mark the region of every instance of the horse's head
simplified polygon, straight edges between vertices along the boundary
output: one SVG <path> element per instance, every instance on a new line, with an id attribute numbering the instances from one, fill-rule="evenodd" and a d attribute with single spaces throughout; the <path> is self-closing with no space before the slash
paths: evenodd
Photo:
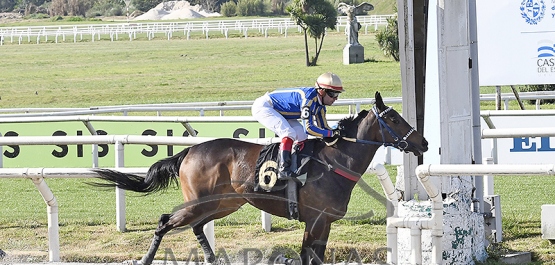
<path id="1" fill-rule="evenodd" d="M 376 92 L 375 97 L 375 104 L 372 110 L 379 126 L 379 135 L 374 135 L 373 140 L 381 141 L 386 146 L 392 146 L 404 152 L 411 152 L 417 156 L 421 155 L 428 150 L 428 141 L 417 131 L 396 111 L 391 107 L 387 107 L 383 102 L 383 100 L 379 92 Z"/>
<path id="2" fill-rule="evenodd" d="M 361 111 L 357 116 L 344 119 L 339 122 L 338 127 L 341 129 L 344 140 L 366 144 L 382 145 L 387 146 L 392 146 L 404 152 L 411 152 L 418 156 L 428 150 L 428 143 L 425 138 L 403 119 L 399 113 L 392 108 L 385 105 L 379 92 L 376 92 L 375 99 L 375 105 L 371 111 L 375 115 L 369 115 L 369 112 L 365 110 Z"/>

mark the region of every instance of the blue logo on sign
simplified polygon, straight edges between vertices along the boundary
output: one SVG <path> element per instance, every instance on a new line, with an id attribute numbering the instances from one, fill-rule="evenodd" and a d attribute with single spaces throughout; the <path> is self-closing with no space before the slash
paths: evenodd
<path id="1" fill-rule="evenodd" d="M 544 45 L 546 46 L 541 46 L 537 49 L 538 51 L 538 58 L 543 57 L 555 57 L 555 45 Z"/>
<path id="2" fill-rule="evenodd" d="M 523 0 L 520 8 L 522 17 L 524 18 L 527 23 L 531 25 L 536 25 L 537 23 L 541 21 L 545 14 L 546 5 L 545 4 L 544 0 Z"/>
<path id="3" fill-rule="evenodd" d="M 550 141 L 550 137 L 541 137 L 539 143 L 533 140 L 529 137 L 523 137 L 521 138 L 513 138 L 513 148 L 510 149 L 510 152 L 551 152 L 555 151 L 555 148 L 551 147 Z M 531 137 L 534 138 L 536 137 Z"/>

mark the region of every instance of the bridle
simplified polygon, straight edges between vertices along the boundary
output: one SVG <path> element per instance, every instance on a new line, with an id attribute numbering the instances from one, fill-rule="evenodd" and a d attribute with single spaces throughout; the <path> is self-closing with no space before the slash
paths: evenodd
<path id="1" fill-rule="evenodd" d="M 379 112 L 378 108 L 375 105 L 372 109 L 378 122 L 380 126 L 380 133 L 382 137 L 382 142 L 354 138 L 342 137 L 344 140 L 359 143 L 365 144 L 382 145 L 386 147 L 391 146 L 400 150 L 404 151 L 412 145 L 411 143 L 407 141 L 411 134 L 416 131 L 413 126 L 405 135 L 406 136 L 401 137 L 391 129 L 391 128 L 385 121 L 383 117 L 385 115 L 392 110 L 392 107 L 388 107 L 385 111 Z M 384 128 L 389 134 L 393 138 L 394 142 L 385 142 Z"/>

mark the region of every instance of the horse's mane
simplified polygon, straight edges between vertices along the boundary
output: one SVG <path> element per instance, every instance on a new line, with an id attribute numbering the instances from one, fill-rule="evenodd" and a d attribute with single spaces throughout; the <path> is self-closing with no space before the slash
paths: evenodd
<path id="1" fill-rule="evenodd" d="M 355 116 L 351 116 L 341 119 L 338 123 L 338 127 L 344 134 L 345 135 L 349 137 L 353 137 L 350 135 L 354 132 L 356 132 L 356 128 L 357 128 L 361 120 L 365 118 L 368 114 L 369 112 L 366 110 L 361 110 L 355 118 Z"/>

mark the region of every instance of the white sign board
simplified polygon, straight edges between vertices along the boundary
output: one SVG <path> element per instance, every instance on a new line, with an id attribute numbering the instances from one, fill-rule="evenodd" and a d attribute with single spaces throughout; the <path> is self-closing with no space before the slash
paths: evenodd
<path id="1" fill-rule="evenodd" d="M 524 85 L 531 84 L 555 84 L 555 0 L 476 0 L 477 16 L 478 50 L 478 57 L 480 86 Z"/>
<path id="2" fill-rule="evenodd" d="M 505 138 L 497 139 L 497 152 L 499 164 L 555 164 L 555 136 L 553 137 L 527 137 Z M 545 116 L 534 116 L 522 117 L 491 117 L 492 122 L 498 129 L 515 128 L 538 128 L 555 127 L 555 117 Z M 482 157 L 494 157 L 491 153 L 492 139 L 482 139 Z M 482 119 L 482 129 L 487 129 L 488 127 Z"/>

